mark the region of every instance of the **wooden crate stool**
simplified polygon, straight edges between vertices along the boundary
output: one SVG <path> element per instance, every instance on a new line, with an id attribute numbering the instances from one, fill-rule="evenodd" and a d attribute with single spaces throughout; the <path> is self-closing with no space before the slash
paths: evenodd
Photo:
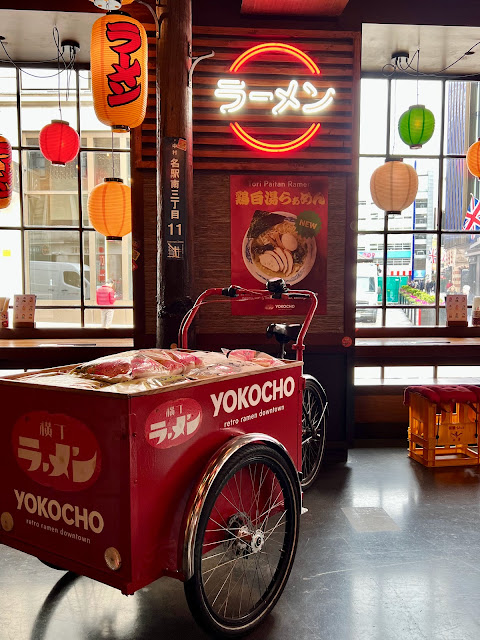
<path id="1" fill-rule="evenodd" d="M 427 467 L 473 465 L 480 464 L 479 450 L 478 415 L 480 407 L 480 387 L 472 385 L 434 385 L 430 386 L 413 386 L 405 389 L 404 402 L 409 408 L 409 426 L 408 430 L 409 456 Z"/>

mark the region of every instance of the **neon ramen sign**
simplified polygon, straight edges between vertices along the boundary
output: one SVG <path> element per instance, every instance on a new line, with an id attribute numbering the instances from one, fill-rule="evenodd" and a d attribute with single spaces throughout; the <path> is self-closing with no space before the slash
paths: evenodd
<path id="1" fill-rule="evenodd" d="M 279 43 L 267 43 L 255 46 L 242 53 L 233 63 L 229 69 L 230 73 L 238 73 L 245 64 L 261 54 L 270 53 L 280 53 L 288 55 L 304 64 L 313 76 L 312 81 L 308 80 L 301 84 L 294 78 L 290 79 L 287 89 L 278 87 L 274 91 L 256 90 L 249 90 L 247 82 L 240 79 L 219 79 L 214 94 L 216 98 L 230 101 L 221 105 L 219 109 L 222 115 L 236 114 L 242 110 L 248 102 L 253 103 L 264 103 L 271 111 L 273 118 L 292 111 L 302 115 L 315 117 L 319 113 L 325 110 L 334 101 L 335 89 L 329 88 L 321 97 L 314 83 L 314 78 L 322 73 L 312 58 L 299 49 L 291 45 Z M 264 152 L 279 153 L 291 151 L 304 145 L 316 135 L 320 129 L 320 123 L 312 122 L 300 136 L 287 142 L 278 143 L 262 141 L 249 134 L 239 122 L 235 121 L 230 123 L 230 127 L 235 135 L 246 144 L 253 148 Z"/>

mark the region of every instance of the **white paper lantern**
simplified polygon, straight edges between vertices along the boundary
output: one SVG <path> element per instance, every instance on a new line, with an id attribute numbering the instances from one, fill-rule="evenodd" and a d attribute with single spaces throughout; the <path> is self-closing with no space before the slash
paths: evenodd
<path id="1" fill-rule="evenodd" d="M 375 170 L 371 176 L 370 187 L 372 198 L 377 207 L 389 213 L 398 213 L 410 206 L 415 199 L 418 189 L 418 177 L 414 168 L 410 165 L 405 164 L 401 158 L 397 160 L 386 160 L 385 164 Z"/>

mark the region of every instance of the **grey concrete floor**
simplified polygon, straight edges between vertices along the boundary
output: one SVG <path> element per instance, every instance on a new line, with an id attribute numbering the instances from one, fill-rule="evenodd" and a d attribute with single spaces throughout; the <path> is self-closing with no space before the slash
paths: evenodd
<path id="1" fill-rule="evenodd" d="M 293 571 L 281 600 L 264 624 L 248 637 L 253 639 L 326 640 L 478 640 L 480 633 L 480 469 L 475 467 L 427 469 L 408 459 L 404 449 L 357 449 L 350 451 L 348 464 L 324 468 L 316 485 L 305 496 L 305 505 L 310 511 L 302 516 L 300 541 Z M 127 598 L 114 589 L 85 578 L 61 573 L 43 566 L 37 559 L 0 545 L 0 640 L 100 640 L 195 639 L 206 638 L 189 615 L 181 583 L 165 578 Z"/>

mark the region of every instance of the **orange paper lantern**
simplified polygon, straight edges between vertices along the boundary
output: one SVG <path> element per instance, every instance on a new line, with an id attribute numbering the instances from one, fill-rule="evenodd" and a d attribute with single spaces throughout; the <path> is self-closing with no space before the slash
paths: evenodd
<path id="1" fill-rule="evenodd" d="M 469 172 L 476 177 L 480 179 L 480 137 L 476 142 L 471 145 L 468 150 L 466 156 L 466 161 Z"/>
<path id="2" fill-rule="evenodd" d="M 119 240 L 124 236 L 131 232 L 131 189 L 119 178 L 105 178 L 104 182 L 94 187 L 89 196 L 88 201 L 88 211 L 91 224 L 95 229 L 109 240 Z"/>
<path id="3" fill-rule="evenodd" d="M 10 205 L 12 196 L 12 148 L 8 140 L 4 136 L 0 135 L 0 209 L 4 209 Z"/>
<path id="4" fill-rule="evenodd" d="M 148 91 L 147 64 L 147 34 L 141 23 L 122 12 L 111 12 L 96 21 L 93 26 L 91 44 L 91 66 L 93 101 L 97 118 L 104 124 L 110 126 L 115 131 L 127 131 L 140 125 L 145 117 Z"/>

